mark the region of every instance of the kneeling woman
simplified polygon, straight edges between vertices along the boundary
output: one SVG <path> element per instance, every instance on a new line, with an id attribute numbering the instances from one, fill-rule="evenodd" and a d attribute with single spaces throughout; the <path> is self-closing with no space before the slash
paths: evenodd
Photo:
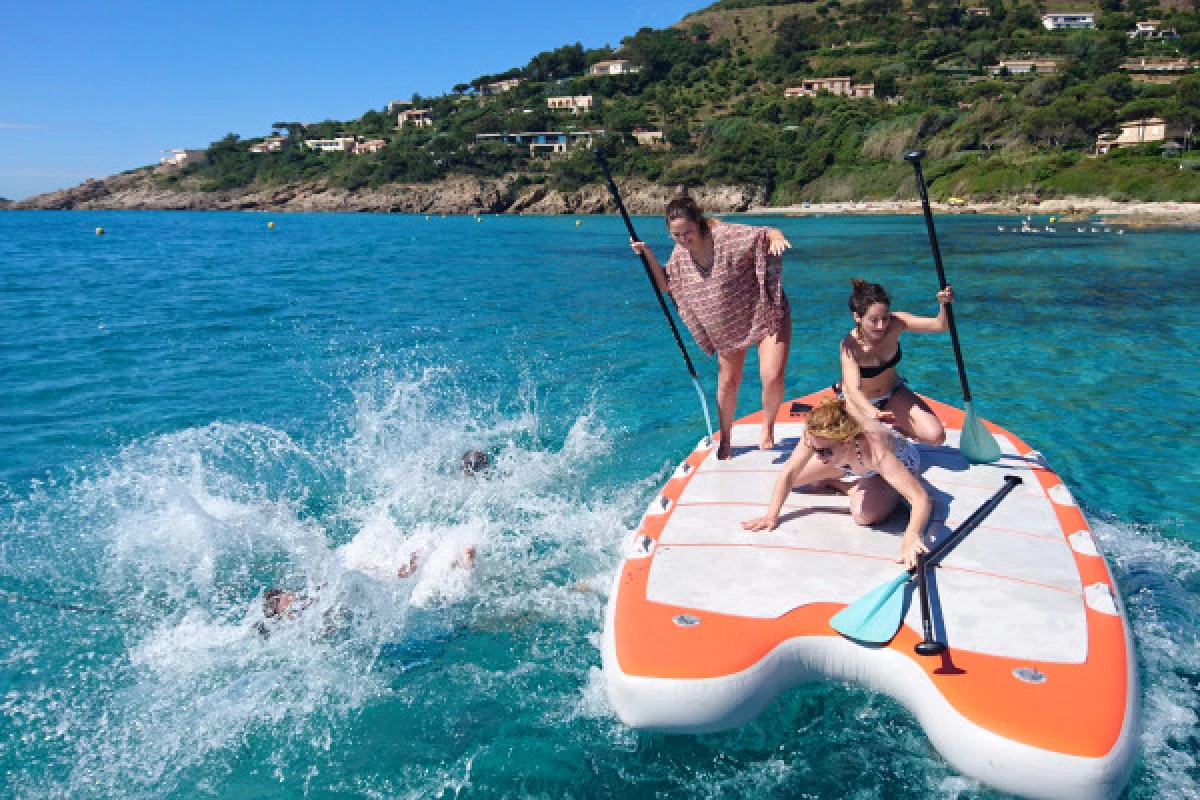
<path id="1" fill-rule="evenodd" d="M 814 485 L 848 493 L 853 520 L 859 525 L 871 525 L 891 515 L 902 496 L 911 508 L 899 559 L 910 567 L 916 564 L 917 556 L 928 551 L 921 538 L 933 509 L 928 495 L 916 476 L 919 466 L 919 455 L 912 443 L 887 429 L 867 430 L 848 412 L 844 399 L 825 398 L 808 416 L 805 434 L 789 459 L 775 485 L 766 515 L 744 521 L 741 526 L 748 530 L 772 530 L 778 526 L 780 512 L 794 486 Z"/>
<path id="2" fill-rule="evenodd" d="M 890 300 L 882 285 L 855 279 L 849 303 L 855 322 L 855 328 L 841 340 L 840 353 L 843 378 L 836 390 L 846 398 L 851 413 L 864 422 L 875 421 L 893 426 L 907 436 L 925 444 L 939 446 L 945 442 L 944 427 L 930 408 L 908 388 L 895 370 L 903 355 L 898 338 L 902 332 L 940 333 L 948 330 L 946 306 L 955 300 L 952 290 L 948 287 L 937 294 L 939 313 L 937 317 L 922 317 L 901 311 L 891 312 Z"/>

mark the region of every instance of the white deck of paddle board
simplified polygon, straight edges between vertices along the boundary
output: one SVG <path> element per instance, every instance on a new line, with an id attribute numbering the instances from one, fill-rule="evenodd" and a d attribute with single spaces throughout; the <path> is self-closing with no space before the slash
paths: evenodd
<path id="1" fill-rule="evenodd" d="M 671 605 L 750 618 L 775 618 L 806 604 L 817 602 L 850 603 L 870 589 L 900 574 L 897 562 L 905 520 L 904 510 L 870 529 L 851 521 L 848 497 L 793 492 L 775 532 L 744 532 L 739 523 L 764 511 L 778 473 L 804 429 L 802 424 L 777 425 L 778 450 L 765 452 L 757 449 L 759 425 L 736 425 L 733 432 L 734 459 L 720 463 L 712 452 L 697 470 L 677 504 L 654 554 L 647 590 L 648 600 Z M 970 465 L 956 450 L 958 431 L 949 431 L 947 448 L 920 447 L 923 481 L 934 503 L 934 521 L 929 528 L 930 542 L 941 540 L 998 489 L 1007 473 L 1026 478 L 975 531 L 954 548 L 930 576 L 939 633 L 955 649 L 1047 662 L 1080 663 L 1086 658 L 1086 617 L 1081 584 L 1072 551 L 1063 536 L 1052 506 L 1033 473 L 1039 462 L 1019 457 L 1006 440 L 998 439 L 1005 457 L 996 465 Z M 913 599 L 907 623 L 920 631 L 919 604 Z"/>

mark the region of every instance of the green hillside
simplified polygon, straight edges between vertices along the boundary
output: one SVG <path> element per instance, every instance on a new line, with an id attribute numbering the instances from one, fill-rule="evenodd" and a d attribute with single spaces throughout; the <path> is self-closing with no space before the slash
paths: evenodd
<path id="1" fill-rule="evenodd" d="M 934 195 L 994 199 L 1026 195 L 1082 194 L 1144 200 L 1200 200 L 1200 171 L 1188 152 L 1164 154 L 1161 141 L 1095 155 L 1097 135 L 1132 120 L 1159 116 L 1187 151 L 1200 110 L 1200 74 L 1178 66 L 1179 59 L 1200 58 L 1200 16 L 1194 7 L 1162 7 L 1143 0 L 1056 3 L 1046 6 L 991 0 L 970 7 L 945 0 L 786 3 L 767 0 L 722 0 L 664 30 L 643 29 L 624 39 L 616 52 L 570 45 L 540 54 L 502 74 L 467 78 L 448 96 L 411 98 L 414 108 L 432 110 L 433 126 L 396 128 L 396 113 L 372 109 L 356 120 L 275 124 L 275 133 L 286 136 L 277 152 L 250 152 L 260 140 L 231 134 L 209 147 L 208 161 L 156 179 L 179 188 L 209 191 L 317 180 L 348 189 L 431 182 L 456 174 L 496 177 L 516 173 L 521 181 L 568 191 L 600 179 L 592 159 L 582 146 L 560 156 L 531 155 L 526 145 L 475 139 L 480 134 L 603 129 L 607 134 L 601 141 L 617 173 L 671 185 L 748 184 L 763 186 L 773 202 L 912 197 L 911 173 L 898 158 L 915 145 L 930 152 L 926 170 Z M 805 79 L 843 77 L 874 86 L 874 97 L 784 97 L 784 91 Z M 385 140 L 377 153 L 316 152 L 304 142 L 337 136 Z M 1094 11 L 1094 29 L 1046 30 L 1041 16 L 1046 12 Z M 579 115 L 547 108 L 548 97 L 591 95 L 594 107 Z M 591 64 L 621 58 L 640 70 L 634 73 L 588 76 Z M 988 69 L 1014 59 L 1040 62 L 1041 68 L 1024 75 Z M 636 128 L 664 131 L 664 143 L 640 146 L 631 135 Z M 1130 36 L 1138 21 L 1155 20 L 1164 36 Z M 488 94 L 487 85 L 511 77 L 521 81 L 514 89 Z"/>

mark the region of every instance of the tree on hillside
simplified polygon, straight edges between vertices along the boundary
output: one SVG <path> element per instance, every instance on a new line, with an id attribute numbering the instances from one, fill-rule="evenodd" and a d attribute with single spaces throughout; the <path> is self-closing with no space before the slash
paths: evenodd
<path id="1" fill-rule="evenodd" d="M 728 43 L 723 47 L 693 40 L 677 29 L 657 30 L 647 27 L 640 30 L 633 36 L 623 40 L 623 52 L 630 61 L 644 70 L 647 80 L 657 80 L 666 77 L 674 66 L 697 67 L 728 53 Z"/>
<path id="2" fill-rule="evenodd" d="M 799 52 L 813 50 L 819 47 L 819 41 L 814 33 L 812 20 L 806 18 L 802 18 L 797 15 L 792 15 L 782 19 L 776 27 L 776 39 L 772 49 L 774 53 L 785 58 Z"/>
<path id="3" fill-rule="evenodd" d="M 570 77 L 585 72 L 587 67 L 584 49 L 580 43 L 566 45 L 551 51 L 546 51 L 534 56 L 522 72 L 522 77 L 535 81 L 550 81 Z"/>

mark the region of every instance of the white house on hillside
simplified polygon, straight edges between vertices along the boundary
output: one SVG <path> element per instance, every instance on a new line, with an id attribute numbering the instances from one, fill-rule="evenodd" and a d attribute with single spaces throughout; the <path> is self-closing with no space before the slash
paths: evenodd
<path id="1" fill-rule="evenodd" d="M 594 64 L 589 68 L 588 74 L 593 76 L 614 75 L 619 74 L 636 73 L 640 71 L 640 68 L 631 66 L 629 61 L 624 59 L 618 59 L 614 60 L 601 61 Z"/>
<path id="2" fill-rule="evenodd" d="M 1057 63 L 1050 59 L 1014 59 L 1012 60 L 1002 60 L 997 64 L 988 68 L 992 75 L 999 75 L 1005 72 L 1015 75 L 1022 74 L 1037 73 L 1042 75 L 1053 74 L 1057 71 Z"/>
<path id="3" fill-rule="evenodd" d="M 482 88 L 482 94 L 487 95 L 493 95 L 512 90 L 520 84 L 520 79 L 516 78 L 511 78 L 486 84 Z"/>
<path id="4" fill-rule="evenodd" d="M 409 109 L 400 112 L 397 116 L 397 123 L 400 128 L 406 125 L 413 125 L 417 127 L 433 126 L 432 109 Z"/>
<path id="5" fill-rule="evenodd" d="M 547 104 L 549 109 L 557 111 L 570 111 L 575 114 L 588 111 L 593 107 L 593 95 L 583 95 L 581 96 L 566 96 L 548 97 Z"/>
<path id="6" fill-rule="evenodd" d="M 475 139 L 476 144 L 493 142 L 528 146 L 531 156 L 536 156 L 540 150 L 553 155 L 566 153 L 570 148 L 579 145 L 591 146 L 594 136 L 604 136 L 605 130 L 589 130 L 587 131 L 553 131 L 506 133 L 492 133 L 476 134 Z"/>
<path id="7" fill-rule="evenodd" d="M 1132 121 L 1120 124 L 1120 134 L 1116 135 L 1109 133 L 1099 135 L 1096 147 L 1098 154 L 1106 154 L 1109 149 L 1155 142 L 1163 142 L 1178 135 L 1178 130 L 1169 130 L 1164 118 L 1152 117 Z"/>
<path id="8" fill-rule="evenodd" d="M 355 142 L 354 137 L 347 137 L 343 136 L 330 139 L 316 139 L 308 140 L 304 143 L 308 148 L 324 152 L 354 152 Z"/>
<path id="9" fill-rule="evenodd" d="M 203 161 L 206 155 L 206 150 L 192 149 L 174 149 L 161 151 L 165 154 L 160 160 L 160 164 L 166 166 L 173 166 L 184 167 L 191 164 Z"/>
<path id="10" fill-rule="evenodd" d="M 1089 28 L 1095 28 L 1095 12 L 1051 12 L 1042 16 L 1042 25 L 1049 30 L 1055 30 Z"/>
<path id="11" fill-rule="evenodd" d="M 874 97 L 874 84 L 862 84 L 854 83 L 851 77 L 833 77 L 831 78 L 803 79 L 800 87 L 786 87 L 784 94 L 786 98 L 803 97 L 815 97 L 819 91 L 824 90 L 834 95 L 856 98 Z"/>
<path id="12" fill-rule="evenodd" d="M 261 142 L 250 145 L 249 152 L 259 154 L 269 152 L 275 152 L 281 150 L 287 137 L 277 136 L 271 136 L 266 138 Z"/>

